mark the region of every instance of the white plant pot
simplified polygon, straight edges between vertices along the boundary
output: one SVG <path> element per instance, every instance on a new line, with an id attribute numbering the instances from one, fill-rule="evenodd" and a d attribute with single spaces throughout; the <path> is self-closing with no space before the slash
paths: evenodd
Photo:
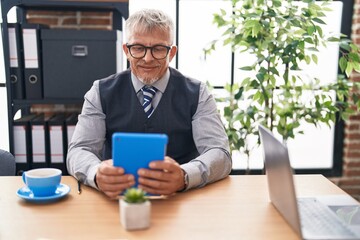
<path id="1" fill-rule="evenodd" d="M 145 229 L 149 227 L 150 225 L 151 205 L 151 201 L 146 201 L 143 203 L 128 203 L 126 202 L 122 199 L 119 200 L 120 219 L 122 226 L 127 230 L 136 230 Z"/>

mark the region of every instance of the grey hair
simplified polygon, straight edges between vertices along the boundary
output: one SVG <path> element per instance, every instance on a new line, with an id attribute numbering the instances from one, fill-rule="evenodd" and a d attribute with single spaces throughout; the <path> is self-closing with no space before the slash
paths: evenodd
<path id="1" fill-rule="evenodd" d="M 173 44 L 174 36 L 174 25 L 172 19 L 167 14 L 160 10 L 156 9 L 143 9 L 134 13 L 126 20 L 125 25 L 126 41 L 128 42 L 135 33 L 149 33 L 155 30 L 159 30 L 165 33 L 168 33 L 170 42 L 169 44 Z"/>

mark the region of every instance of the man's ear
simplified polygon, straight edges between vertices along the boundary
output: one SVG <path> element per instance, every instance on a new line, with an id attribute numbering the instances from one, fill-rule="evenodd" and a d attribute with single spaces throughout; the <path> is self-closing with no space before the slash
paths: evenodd
<path id="1" fill-rule="evenodd" d="M 122 48 L 123 48 L 123 52 L 124 52 L 126 56 L 128 55 L 129 51 L 125 43 L 124 45 L 123 43 Z"/>
<path id="2" fill-rule="evenodd" d="M 176 55 L 177 51 L 177 46 L 172 46 L 169 53 L 169 61 L 172 61 L 173 57 Z"/>

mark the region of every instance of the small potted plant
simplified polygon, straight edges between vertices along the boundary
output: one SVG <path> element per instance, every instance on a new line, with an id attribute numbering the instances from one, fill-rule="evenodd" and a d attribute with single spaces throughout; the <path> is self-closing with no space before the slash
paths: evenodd
<path id="1" fill-rule="evenodd" d="M 120 214 L 120 219 L 121 223 L 126 230 L 134 230 L 145 229 L 150 226 L 151 203 L 146 196 L 146 192 L 141 189 L 135 188 L 128 188 L 125 192 L 123 197 L 119 200 Z"/>

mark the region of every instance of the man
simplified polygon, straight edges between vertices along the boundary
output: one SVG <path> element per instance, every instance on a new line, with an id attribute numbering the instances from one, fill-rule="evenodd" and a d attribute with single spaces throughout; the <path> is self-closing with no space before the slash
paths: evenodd
<path id="1" fill-rule="evenodd" d="M 218 113 L 214 99 L 202 82 L 186 77 L 168 65 L 177 52 L 177 47 L 173 46 L 174 34 L 174 28 L 172 20 L 161 11 L 147 9 L 135 13 L 128 18 L 125 26 L 127 43 L 123 45 L 123 50 L 130 64 L 130 69 L 101 80 L 95 81 L 91 89 L 86 93 L 82 111 L 69 147 L 67 165 L 69 173 L 86 184 L 98 189 L 111 198 L 115 198 L 124 190 L 135 184 L 134 176 L 124 173 L 124 169 L 113 166 L 111 156 L 111 140 L 113 132 L 143 132 L 166 133 L 169 137 L 169 142 L 167 146 L 167 155 L 163 161 L 154 161 L 149 165 L 149 169 L 142 169 L 138 170 L 139 180 L 139 187 L 152 194 L 169 195 L 179 191 L 200 187 L 228 176 L 231 170 L 232 163 L 229 151 L 228 139 Z"/>

